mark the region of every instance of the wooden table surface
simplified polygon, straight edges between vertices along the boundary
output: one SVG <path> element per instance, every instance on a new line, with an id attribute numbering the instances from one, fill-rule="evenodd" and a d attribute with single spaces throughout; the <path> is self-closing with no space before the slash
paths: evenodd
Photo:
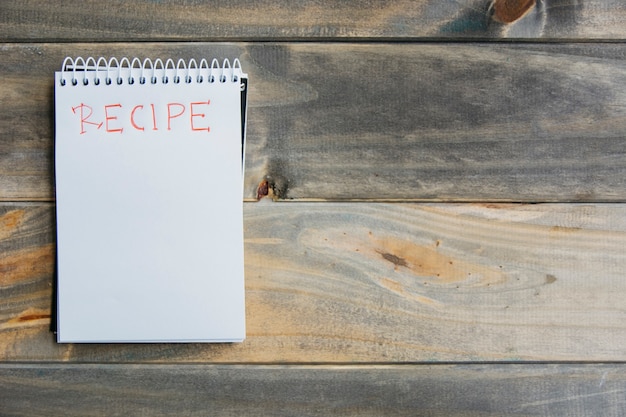
<path id="1" fill-rule="evenodd" d="M 133 1 L 129 2 L 2 0 L 0 8 L 0 416 L 221 415 L 625 416 L 626 402 L 626 3 L 620 0 L 424 0 L 319 2 L 306 0 L 203 2 Z M 55 264 L 55 215 L 53 163 L 53 75 L 67 55 L 168 58 L 237 57 L 250 76 L 249 117 L 244 202 L 247 338 L 243 344 L 56 344 L 50 326 Z"/>

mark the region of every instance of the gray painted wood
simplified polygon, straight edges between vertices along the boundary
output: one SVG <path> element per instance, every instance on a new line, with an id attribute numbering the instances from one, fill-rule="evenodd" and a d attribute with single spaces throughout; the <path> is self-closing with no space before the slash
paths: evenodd
<path id="1" fill-rule="evenodd" d="M 42 40 L 70 41 L 221 40 L 286 40 L 301 39 L 334 40 L 370 39 L 385 40 L 436 39 L 536 39 L 540 40 L 569 39 L 625 39 L 626 5 L 620 0 L 463 0 L 451 1 L 429 0 L 316 2 L 307 0 L 262 2 L 247 0 L 231 0 L 218 6 L 211 2 L 184 1 L 180 2 L 168 1 L 148 2 L 135 0 L 103 6 L 101 2 L 93 0 L 53 3 L 43 0 L 3 0 L 0 4 L 0 39 L 36 42 Z"/>
<path id="2" fill-rule="evenodd" d="M 606 42 L 625 39 L 626 5 L 620 0 L 436 0 L 320 3 L 311 1 L 147 2 L 131 0 L 121 4 L 84 1 L 3 0 L 0 4 L 0 248 L 0 415 L 257 415 L 618 416 L 625 415 L 626 376 L 623 364 L 520 364 L 528 360 L 624 361 L 624 204 L 602 205 L 597 201 L 624 201 L 624 45 Z M 52 74 L 66 55 L 194 57 L 208 54 L 241 58 L 252 77 L 246 198 L 257 199 L 259 183 L 266 183 L 269 197 L 288 199 L 368 200 L 361 204 L 245 204 L 249 337 L 243 345 L 56 345 L 49 330 L 54 264 L 54 213 L 52 167 Z M 396 199 L 550 201 L 588 201 L 594 204 L 523 205 L 481 204 L 378 204 L 371 201 Z M 479 278 L 448 282 L 462 270 L 488 276 L 501 268 L 506 279 L 496 284 Z M 483 365 L 425 365 L 422 361 L 500 361 Z M 269 362 L 301 365 L 257 366 Z M 531 40 L 534 44 L 496 41 Z"/>
<path id="3" fill-rule="evenodd" d="M 626 304 L 622 301 L 626 288 L 626 205 L 579 204 L 393 204 L 371 203 L 274 203 L 268 199 L 244 205 L 247 331 L 247 340 L 241 344 L 58 345 L 49 331 L 54 263 L 53 204 L 4 204 L 0 206 L 0 289 L 0 361 L 146 362 L 279 363 L 377 363 L 463 361 L 622 361 L 626 359 Z"/>
<path id="4" fill-rule="evenodd" d="M 238 416 L 323 416 L 334 415 L 357 416 L 431 416 L 454 417 L 497 416 L 521 416 L 622 417 L 626 412 L 626 369 L 624 365 L 478 365 L 328 366 L 215 366 L 197 365 L 175 366 L 162 365 L 42 364 L 8 365 L 0 365 L 0 402 L 3 416 L 105 416 L 147 415 L 152 416 L 197 416 L 201 415 Z"/>
<path id="5" fill-rule="evenodd" d="M 266 84 L 262 78 L 256 86 L 264 91 L 285 91 L 285 98 L 250 109 L 250 138 L 265 147 L 266 176 L 281 198 L 342 200 L 371 199 L 553 201 L 623 201 L 626 175 L 623 148 L 625 121 L 625 63 L 616 45 L 488 45 L 446 44 L 342 45 L 304 44 L 265 48 L 254 46 L 248 50 L 251 73 L 263 68 L 262 74 L 272 73 L 279 83 Z M 255 155 L 261 155 L 253 142 L 251 147 Z"/>
<path id="6" fill-rule="evenodd" d="M 245 187 L 245 198 L 256 199 L 259 184 L 267 179 L 274 195 L 282 199 L 571 202 L 582 201 L 624 201 L 626 197 L 626 157 L 624 153 L 626 124 L 626 47 L 620 44 L 538 45 L 443 44 L 296 44 L 111 44 L 74 44 L 69 51 L 72 55 L 191 57 L 210 56 L 240 58 L 251 79 Z M 0 51 L 1 94 L 9 99 L 0 102 L 0 135 L 5 138 L 0 146 L 0 200 L 52 200 L 52 154 L 53 135 L 52 76 L 69 50 L 60 44 L 16 44 Z"/>

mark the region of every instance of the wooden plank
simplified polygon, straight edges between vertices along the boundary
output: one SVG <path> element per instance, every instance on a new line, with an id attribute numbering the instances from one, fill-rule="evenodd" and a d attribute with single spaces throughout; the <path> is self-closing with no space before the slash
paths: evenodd
<path id="1" fill-rule="evenodd" d="M 563 365 L 489 365 L 423 366 L 415 365 L 370 367 L 350 366 L 241 366 L 95 365 L 39 364 L 0 365 L 0 402 L 3 416 L 42 416 L 47 415 L 82 416 L 120 415 L 181 416 L 205 415 L 244 416 L 250 415 L 297 416 L 393 416 L 408 415 L 453 417 L 498 416 L 573 416 L 622 417 L 626 412 L 626 366 L 622 364 Z"/>
<path id="2" fill-rule="evenodd" d="M 620 0 L 544 0 L 523 2 L 504 0 L 459 0 L 455 1 L 417 0 L 363 2 L 349 1 L 322 3 L 307 0 L 262 2 L 247 0 L 233 0 L 217 5 L 211 2 L 183 1 L 168 1 L 148 2 L 136 0 L 104 6 L 95 0 L 71 1 L 53 4 L 44 0 L 3 0 L 0 4 L 0 38 L 12 41 L 60 41 L 197 40 L 355 39 L 498 39 L 516 38 L 531 39 L 624 39 L 626 35 L 626 5 Z"/>
<path id="3" fill-rule="evenodd" d="M 0 94 L 5 97 L 0 106 L 0 200 L 52 200 L 52 75 L 69 51 L 75 55 L 190 57 L 209 56 L 240 58 L 251 79 L 245 195 L 249 199 L 256 199 L 258 185 L 266 179 L 275 195 L 284 199 L 480 201 L 626 201 L 626 137 L 626 46 L 622 44 L 528 45 L 434 44 L 212 44 L 194 43 L 114 44 L 6 45 L 0 52 Z"/>
<path id="4" fill-rule="evenodd" d="M 626 170 L 624 144 L 626 90 L 619 84 L 626 81 L 625 61 L 616 54 L 616 45 L 406 45 L 276 45 L 277 50 L 253 57 L 250 68 L 261 67 L 292 82 L 291 88 L 300 87 L 299 102 L 293 99 L 286 105 L 265 105 L 251 112 L 251 137 L 263 138 L 267 153 L 267 177 L 278 184 L 279 194 L 283 198 L 340 200 L 371 199 L 554 201 L 624 201 Z M 276 68 L 279 61 L 287 61 L 287 65 Z M 261 80 L 257 88 L 266 87 Z"/>
<path id="5" fill-rule="evenodd" d="M 0 361 L 153 362 L 290 363 L 372 363 L 432 361 L 626 361 L 626 305 L 622 299 L 626 289 L 626 205 L 605 204 L 403 204 L 361 203 L 274 203 L 267 199 L 259 203 L 245 203 L 245 236 L 247 340 L 241 344 L 57 345 L 49 330 L 54 247 L 53 204 L 4 204 L 0 206 L 0 289 Z"/>

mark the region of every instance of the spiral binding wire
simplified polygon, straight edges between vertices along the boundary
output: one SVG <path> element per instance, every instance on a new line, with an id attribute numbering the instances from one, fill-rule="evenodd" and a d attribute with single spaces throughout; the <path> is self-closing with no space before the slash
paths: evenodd
<path id="1" fill-rule="evenodd" d="M 125 84 L 132 85 L 136 83 L 143 84 L 195 83 L 234 82 L 239 82 L 242 75 L 242 69 L 239 59 L 234 59 L 232 66 L 229 60 L 225 59 L 220 66 L 218 59 L 212 59 L 210 66 L 206 59 L 202 59 L 198 65 L 196 59 L 191 59 L 187 62 L 181 58 L 176 62 L 170 58 L 164 62 L 159 58 L 154 61 L 148 58 L 142 61 L 138 58 L 129 59 L 124 57 L 119 60 L 113 57 L 108 60 L 102 57 L 96 58 L 68 57 L 63 60 L 60 81 L 61 86 L 72 85 L 72 86 L 93 84 L 98 85 Z M 246 84 L 240 83 L 242 91 Z M 68 81 L 65 75 L 71 75 Z"/>

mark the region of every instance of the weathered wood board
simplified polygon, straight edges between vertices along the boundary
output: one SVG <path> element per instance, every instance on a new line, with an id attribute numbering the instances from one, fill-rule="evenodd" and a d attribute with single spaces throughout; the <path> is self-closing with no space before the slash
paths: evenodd
<path id="1" fill-rule="evenodd" d="M 622 205 L 389 204 L 377 203 L 273 203 L 266 199 L 259 203 L 245 203 L 245 234 L 247 339 L 243 344 L 225 345 L 188 344 L 164 345 L 57 345 L 49 330 L 54 262 L 53 204 L 6 204 L 0 205 L 0 260 L 2 299 L 0 306 L 0 359 L 6 361 L 153 362 L 296 363 L 373 363 L 432 361 L 626 361 L 626 304 L 622 301 L 626 288 L 626 207 Z"/>
<path id="2" fill-rule="evenodd" d="M 265 103 L 250 110 L 250 134 L 267 148 L 265 172 L 270 182 L 276 182 L 279 196 L 286 198 L 343 200 L 366 199 L 474 200 L 541 201 L 624 201 L 626 161 L 623 151 L 626 127 L 625 63 L 614 45 L 516 45 L 512 46 L 451 44 L 349 45 L 308 44 L 275 46 L 274 50 L 255 53 L 256 46 L 249 49 L 251 73 L 257 67 L 291 81 L 290 88 L 300 90 L 287 103 Z M 259 79 L 259 89 L 276 91 Z M 260 160 L 252 159 L 250 176 Z M 253 155 L 262 154 L 251 144 Z"/>
<path id="3" fill-rule="evenodd" d="M 0 4 L 0 39 L 11 41 L 37 41 L 42 39 L 64 41 L 190 40 L 289 40 L 293 39 L 342 40 L 365 39 L 390 40 L 433 39 L 534 39 L 544 40 L 565 39 L 624 39 L 626 35 L 626 4 L 620 0 L 541 0 L 521 2 L 506 0 L 486 0 L 457 0 L 453 1 L 427 0 L 342 1 L 324 2 L 305 0 L 291 1 L 287 0 L 273 1 L 230 0 L 217 5 L 213 2 L 183 1 L 159 1 L 149 2 L 136 0 L 103 4 L 96 0 L 68 1 L 53 3 L 43 0 L 3 0 Z"/>
<path id="4" fill-rule="evenodd" d="M 4 98 L 0 106 L 0 200 L 53 200 L 52 154 L 53 145 L 53 72 L 58 69 L 65 55 L 84 56 L 239 57 L 251 79 L 245 197 L 255 199 L 259 183 L 266 179 L 277 196 L 285 199 L 573 202 L 626 201 L 626 46 L 619 44 L 537 45 L 439 44 L 119 44 L 65 44 L 8 44 L 0 53 L 1 94 Z"/>
<path id="5" fill-rule="evenodd" d="M 0 365 L 0 401 L 3 416 L 84 416 L 107 415 L 191 416 L 206 415 L 233 416 L 326 416 L 331 415 L 354 416 L 424 416 L 457 417 L 491 416 L 495 417 L 520 416 L 622 417 L 625 408 L 626 370 L 624 365 L 421 365 L 353 367 L 349 366 L 219 366 L 197 365 L 176 366 L 160 365 L 64 365 L 44 364 L 16 365 Z"/>

